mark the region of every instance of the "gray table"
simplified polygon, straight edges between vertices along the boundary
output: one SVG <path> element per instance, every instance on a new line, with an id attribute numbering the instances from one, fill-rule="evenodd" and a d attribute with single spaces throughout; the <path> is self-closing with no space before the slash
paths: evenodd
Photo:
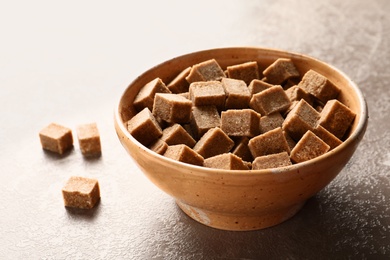
<path id="1" fill-rule="evenodd" d="M 217 259 L 315 259 L 346 258 L 369 259 L 390 257 L 390 119 L 389 115 L 390 97 L 390 2 L 385 0 L 307 1 L 270 0 L 244 1 L 142 1 L 134 5 L 129 1 L 112 1 L 101 4 L 94 1 L 59 1 L 10 1 L 0 4 L 0 102 L 1 106 L 0 135 L 0 259 Z M 263 230 L 248 232 L 226 232 L 206 227 L 190 219 L 175 205 L 174 200 L 150 183 L 120 145 L 113 126 L 113 111 L 125 87 L 139 74 L 154 65 L 175 56 L 198 50 L 227 46 L 256 46 L 269 47 L 304 53 L 328 62 L 344 71 L 360 86 L 368 102 L 370 119 L 366 135 L 354 156 L 342 172 L 328 187 L 312 198 L 297 215 L 283 224 Z M 50 122 L 56 122 L 75 129 L 78 124 L 97 122 L 101 135 L 103 153 L 100 158 L 92 160 L 84 159 L 77 144 L 69 153 L 61 157 L 42 151 L 37 133 Z M 102 201 L 92 211 L 68 210 L 63 207 L 61 189 L 71 174 L 97 178 L 101 184 Z"/>

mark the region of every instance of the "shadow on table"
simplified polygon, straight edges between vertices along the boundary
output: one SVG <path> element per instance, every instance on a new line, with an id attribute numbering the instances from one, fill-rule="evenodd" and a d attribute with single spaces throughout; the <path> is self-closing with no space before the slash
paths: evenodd
<path id="1" fill-rule="evenodd" d="M 86 221 L 91 222 L 95 220 L 99 215 L 101 210 L 101 202 L 100 199 L 92 209 L 82 209 L 78 208 L 66 207 L 65 208 L 69 217 L 74 219 Z"/>
<path id="2" fill-rule="evenodd" d="M 45 157 L 48 159 L 56 161 L 58 160 L 62 160 L 71 155 L 74 154 L 78 153 L 77 155 L 81 157 L 79 158 L 83 160 L 87 163 L 94 163 L 98 162 L 102 160 L 102 153 L 98 153 L 86 156 L 81 153 L 81 151 L 76 151 L 76 150 L 73 146 L 72 148 L 66 151 L 62 154 L 60 154 L 43 149 L 42 148 Z"/>
<path id="3" fill-rule="evenodd" d="M 256 231 L 224 231 L 208 227 L 193 220 L 182 212 L 178 215 L 180 219 L 188 228 L 185 233 L 179 234 L 181 240 L 196 246 L 193 252 L 207 252 L 207 256 L 211 258 L 234 259 L 280 259 L 280 256 L 284 259 L 334 259 L 354 257 L 361 259 L 368 257 L 379 257 L 390 253 L 388 249 L 382 247 L 387 245 L 384 239 L 378 241 L 373 238 L 373 233 L 380 233 L 379 227 L 373 227 L 377 230 L 365 230 L 357 216 L 361 215 L 363 208 L 345 201 L 340 203 L 324 196 L 318 195 L 309 199 L 300 212 L 290 219 L 276 226 Z"/>
<path id="4" fill-rule="evenodd" d="M 62 154 L 59 154 L 48 150 L 42 149 L 43 152 L 45 157 L 48 159 L 55 160 L 61 160 L 69 156 L 74 153 L 75 153 L 75 148 L 73 147 L 70 149 L 69 149 Z"/>

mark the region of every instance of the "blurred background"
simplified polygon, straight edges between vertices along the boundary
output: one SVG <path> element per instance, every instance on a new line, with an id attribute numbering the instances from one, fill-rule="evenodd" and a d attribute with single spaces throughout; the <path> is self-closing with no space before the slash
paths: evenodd
<path id="1" fill-rule="evenodd" d="M 286 0 L 144 1 L 0 1 L 0 170 L 0 259 L 223 259 L 305 259 L 390 258 L 390 173 L 390 131 L 389 109 L 390 59 L 390 2 L 385 0 L 324 0 L 314 1 L 302 0 L 290 1 Z M 142 174 L 120 145 L 113 126 L 113 113 L 121 95 L 129 83 L 145 70 L 170 58 L 194 51 L 229 46 L 250 46 L 276 48 L 310 55 L 329 63 L 342 70 L 360 86 L 369 106 L 370 120 L 366 136 L 348 165 L 328 187 L 310 200 L 294 218 L 273 228 L 250 232 L 230 232 L 211 229 L 195 222 L 182 213 L 173 200 L 150 183 Z M 74 150 L 62 158 L 42 151 L 38 136 L 38 132 L 53 121 L 73 129 L 79 124 L 97 122 L 101 134 L 102 156 L 94 160 L 83 159 L 76 142 Z M 71 174 L 98 178 L 101 186 L 102 199 L 98 207 L 88 212 L 64 209 L 60 190 Z"/>

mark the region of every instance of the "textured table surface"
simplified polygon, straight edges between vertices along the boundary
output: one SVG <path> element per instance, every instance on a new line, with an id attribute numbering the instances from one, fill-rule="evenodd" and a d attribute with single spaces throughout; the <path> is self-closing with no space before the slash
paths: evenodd
<path id="1" fill-rule="evenodd" d="M 140 1 L 135 5 L 130 1 L 36 1 L 2 1 L 0 8 L 0 103 L 2 107 L 0 117 L 0 259 L 285 259 L 377 259 L 390 257 L 390 90 L 390 2 L 385 0 L 307 1 L 270 0 L 232 1 Z M 354 156 L 345 168 L 329 186 L 308 201 L 302 210 L 291 219 L 275 227 L 252 232 L 232 232 L 216 230 L 202 225 L 187 217 L 176 205 L 173 199 L 158 189 L 145 177 L 126 153 L 117 138 L 113 123 L 113 111 L 124 89 L 139 74 L 156 64 L 175 56 L 198 50 L 229 46 L 252 46 L 269 47 L 304 53 L 328 62 L 345 72 L 359 85 L 367 100 L 370 118 L 366 134 Z M 53 121 L 75 129 L 78 124 L 97 122 L 100 131 L 103 151 L 101 158 L 90 160 L 83 158 L 77 143 L 69 153 L 61 157 L 42 151 L 38 136 L 38 132 Z M 90 211 L 68 210 L 63 207 L 61 189 L 72 174 L 96 178 L 100 181 L 102 198 L 98 206 Z"/>

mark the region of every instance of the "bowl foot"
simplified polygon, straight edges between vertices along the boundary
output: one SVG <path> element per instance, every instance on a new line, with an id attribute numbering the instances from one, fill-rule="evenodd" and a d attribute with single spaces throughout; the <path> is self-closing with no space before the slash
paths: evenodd
<path id="1" fill-rule="evenodd" d="M 190 217 L 195 220 L 205 225 L 215 228 L 224 230 L 237 231 L 242 231 L 257 230 L 262 229 L 276 225 L 281 223 L 287 220 L 295 215 L 303 206 L 305 202 L 300 203 L 289 207 L 270 212 L 255 215 L 245 216 L 234 214 L 226 214 L 218 212 L 214 212 L 190 206 L 180 201 L 176 201 L 177 205 Z"/>

